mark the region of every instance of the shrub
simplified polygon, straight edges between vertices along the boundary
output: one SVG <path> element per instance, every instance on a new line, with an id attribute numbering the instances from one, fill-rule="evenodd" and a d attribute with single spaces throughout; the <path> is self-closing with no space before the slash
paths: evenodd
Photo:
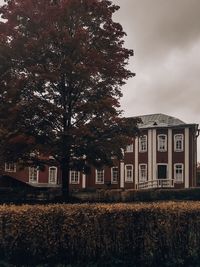
<path id="1" fill-rule="evenodd" d="M 60 263 L 71 264 L 76 264 L 81 263 L 81 266 L 88 266 L 89 263 L 94 262 L 98 266 L 194 266 L 200 262 L 200 202 L 165 202 L 167 203 L 137 204 L 70 204 L 60 205 L 62 204 L 44 206 L 40 205 L 29 206 L 29 205 L 18 206 L 10 205 L 11 206 L 3 205 L 0 208 L 0 253 L 1 259 L 13 263 L 17 263 L 21 266 L 26 265 L 34 265 L 47 263 L 56 264 Z"/>

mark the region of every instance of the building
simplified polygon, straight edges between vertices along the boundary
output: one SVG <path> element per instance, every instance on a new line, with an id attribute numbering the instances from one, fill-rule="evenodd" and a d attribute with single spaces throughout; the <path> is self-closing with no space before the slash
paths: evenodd
<path id="1" fill-rule="evenodd" d="M 121 188 L 126 189 L 167 188 L 187 188 L 196 186 L 197 149 L 197 139 L 199 132 L 197 124 L 188 124 L 176 118 L 162 114 L 154 114 L 150 115 L 139 116 L 143 122 L 139 126 L 142 134 L 138 137 L 134 138 L 131 144 L 127 146 L 124 152 L 124 159 L 120 161 L 114 159 L 114 164 L 113 168 L 107 167 L 100 169 L 91 168 L 91 173 L 86 175 L 73 170 L 70 173 L 70 189 L 95 189 L 99 188 L 106 189 L 110 188 L 115 189 Z M 60 186 L 60 171 L 58 167 L 53 165 L 46 167 L 44 171 L 40 171 L 36 168 L 32 167 L 21 169 L 13 163 L 5 163 L 5 174 L 32 185 L 37 186 L 56 187 Z"/>

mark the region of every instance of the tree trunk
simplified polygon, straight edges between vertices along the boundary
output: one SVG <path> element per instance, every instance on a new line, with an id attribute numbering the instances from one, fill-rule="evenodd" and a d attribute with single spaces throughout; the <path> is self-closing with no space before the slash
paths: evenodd
<path id="1" fill-rule="evenodd" d="M 61 168 L 61 172 L 62 172 L 61 176 L 62 180 L 62 196 L 63 200 L 67 202 L 68 200 L 69 202 L 69 170 L 70 172 L 69 165 L 69 159 L 65 158 L 62 161 Z"/>

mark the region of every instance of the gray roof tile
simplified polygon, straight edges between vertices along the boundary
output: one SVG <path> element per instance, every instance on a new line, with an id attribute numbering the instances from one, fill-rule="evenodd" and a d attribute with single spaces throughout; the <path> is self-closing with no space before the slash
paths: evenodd
<path id="1" fill-rule="evenodd" d="M 176 126 L 185 125 L 186 123 L 182 121 L 181 120 L 174 117 L 163 114 L 149 114 L 151 115 L 147 115 L 137 116 L 142 119 L 143 123 L 139 124 L 138 123 L 139 128 L 150 128 L 165 127 L 169 127 Z"/>

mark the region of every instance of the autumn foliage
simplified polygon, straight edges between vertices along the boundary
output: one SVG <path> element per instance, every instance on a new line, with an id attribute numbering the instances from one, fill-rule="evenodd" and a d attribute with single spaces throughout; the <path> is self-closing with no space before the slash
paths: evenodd
<path id="1" fill-rule="evenodd" d="M 200 202 L 164 202 L 162 203 L 140 204 L 96 204 L 68 205 L 30 206 L 26 205 L 22 206 L 7 206 L 5 205 L 0 207 L 0 248 L 1 258 L 19 265 L 30 264 L 34 266 L 39 263 L 47 263 L 52 264 L 65 263 L 66 265 L 72 263 L 77 264 L 81 262 L 81 266 L 88 266 L 87 264 L 93 262 L 99 266 L 134 266 L 154 266 L 188 266 L 200 262 Z"/>
<path id="2" fill-rule="evenodd" d="M 0 100 L 1 104 L 0 111 L 0 148 L 2 152 L 0 156 L 12 160 L 22 158 L 26 160 L 30 152 L 34 150 L 49 154 L 54 157 L 62 170 L 62 182 L 64 191 L 68 192 L 69 173 L 70 169 L 86 171 L 90 165 L 112 165 L 111 156 L 122 157 L 121 149 L 128 144 L 137 131 L 137 119 L 124 119 L 118 105 L 122 93 L 121 88 L 125 83 L 127 79 L 133 77 L 134 73 L 127 69 L 128 60 L 133 55 L 133 51 L 124 47 L 124 41 L 125 33 L 121 25 L 113 20 L 113 14 L 120 8 L 107 0 L 54 0 L 50 1 L 30 0 L 9 0 L 0 9 L 0 15 L 4 20 L 0 22 Z M 22 136 L 24 140 L 21 144 Z"/>

